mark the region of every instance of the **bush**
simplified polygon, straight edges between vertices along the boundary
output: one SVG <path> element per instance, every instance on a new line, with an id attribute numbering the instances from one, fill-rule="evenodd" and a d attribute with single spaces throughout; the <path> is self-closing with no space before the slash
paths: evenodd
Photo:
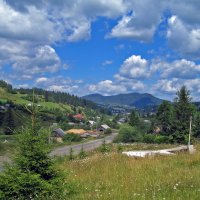
<path id="1" fill-rule="evenodd" d="M 65 135 L 64 134 L 63 141 L 68 142 L 78 142 L 82 140 L 80 139 L 82 139 L 80 135 L 75 134 L 71 133 L 69 133 Z"/>
<path id="2" fill-rule="evenodd" d="M 59 125 L 60 128 L 66 131 L 71 129 L 75 126 L 69 124 L 67 123 L 69 122 L 60 122 Z"/>
<path id="3" fill-rule="evenodd" d="M 137 142 L 142 141 L 142 137 L 143 138 L 139 131 L 134 127 L 131 126 L 127 124 L 125 124 L 121 126 L 119 131 L 119 135 L 117 137 L 115 141 L 120 142 L 128 143 L 133 142 Z"/>
<path id="4" fill-rule="evenodd" d="M 108 128 L 109 129 L 105 130 L 105 134 L 111 134 L 112 133 L 112 129 Z"/>
<path id="5" fill-rule="evenodd" d="M 143 141 L 146 143 L 155 143 L 155 136 L 157 135 L 151 134 L 145 134 L 144 137 Z"/>
<path id="6" fill-rule="evenodd" d="M 169 137 L 168 136 L 158 135 L 155 137 L 155 143 L 160 144 L 165 143 L 169 143 Z"/>
<path id="7" fill-rule="evenodd" d="M 161 135 L 150 134 L 146 134 L 144 137 L 144 142 L 147 143 L 154 143 L 159 144 L 166 143 L 170 143 L 170 137 Z"/>
<path id="8" fill-rule="evenodd" d="M 80 159 L 84 159 L 87 155 L 83 148 L 83 145 L 79 153 L 79 157 Z"/>
<path id="9" fill-rule="evenodd" d="M 100 148 L 100 152 L 103 154 L 104 154 L 110 151 L 110 149 L 108 145 L 106 143 L 105 139 L 104 139 Z"/>

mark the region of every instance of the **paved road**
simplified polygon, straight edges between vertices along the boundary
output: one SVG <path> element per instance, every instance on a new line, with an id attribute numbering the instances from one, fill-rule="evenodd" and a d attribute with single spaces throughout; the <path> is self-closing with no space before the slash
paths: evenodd
<path id="1" fill-rule="evenodd" d="M 60 156 L 69 155 L 69 152 L 72 147 L 73 151 L 73 154 L 78 154 L 83 146 L 84 151 L 90 151 L 95 149 L 101 146 L 104 139 L 104 138 L 95 140 L 85 143 L 74 145 L 70 145 L 54 149 L 50 154 L 50 156 Z M 0 156 L 0 171 L 4 170 L 3 169 L 3 163 L 6 162 L 10 163 L 12 161 L 6 156 Z M 116 137 L 117 133 L 113 133 L 110 135 L 105 137 L 106 144 L 107 143 L 111 143 L 115 137 Z"/>
<path id="2" fill-rule="evenodd" d="M 83 146 L 84 151 L 90 151 L 95 149 L 101 146 L 103 141 L 104 141 L 104 138 L 101 139 L 94 140 L 86 143 L 84 143 L 75 145 L 71 145 L 58 148 L 57 148 L 50 153 L 51 156 L 60 156 L 69 155 L 70 150 L 72 147 L 73 151 L 73 154 L 78 154 Z M 116 137 L 117 133 L 113 133 L 110 135 L 105 137 L 106 144 L 107 143 L 111 143 L 114 139 Z"/>

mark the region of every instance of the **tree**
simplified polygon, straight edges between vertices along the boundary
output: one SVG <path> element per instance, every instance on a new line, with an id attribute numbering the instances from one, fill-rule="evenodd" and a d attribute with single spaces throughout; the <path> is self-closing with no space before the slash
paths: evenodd
<path id="1" fill-rule="evenodd" d="M 32 110 L 32 122 L 30 127 L 22 129 L 19 135 L 18 146 L 18 151 L 16 156 L 14 160 L 14 165 L 5 167 L 4 172 L 0 174 L 0 199 L 23 199 L 21 200 L 30 199 L 50 199 L 50 197 L 53 199 L 65 199 L 66 193 L 66 189 L 64 188 L 66 185 L 64 180 L 61 180 L 62 177 L 60 173 L 55 169 L 53 160 L 49 157 L 50 150 L 47 141 L 47 132 L 43 130 L 36 124 L 35 119 L 36 115 L 33 105 Z"/>
<path id="2" fill-rule="evenodd" d="M 140 121 L 138 113 L 134 110 L 133 110 L 130 115 L 129 118 L 129 123 L 131 126 L 135 126 L 139 125 L 139 121 Z"/>
<path id="3" fill-rule="evenodd" d="M 174 112 L 172 104 L 167 101 L 163 101 L 161 105 L 159 107 L 156 114 L 156 118 L 160 126 L 161 124 L 162 128 L 162 133 L 164 133 L 166 135 L 170 135 L 170 134 L 172 130 L 172 126 L 174 119 Z"/>
<path id="4" fill-rule="evenodd" d="M 192 131 L 194 137 L 199 138 L 200 138 L 200 112 L 197 112 L 194 117 L 193 123 L 194 121 L 194 127 Z"/>
<path id="5" fill-rule="evenodd" d="M 191 103 L 191 99 L 189 90 L 184 86 L 182 86 L 180 90 L 177 92 L 177 96 L 175 99 L 174 106 L 175 116 L 175 120 L 173 124 L 173 140 L 176 142 L 183 143 L 181 142 L 187 143 L 187 136 L 189 132 L 189 126 L 190 116 L 194 116 L 195 110 L 195 106 Z"/>
<path id="6" fill-rule="evenodd" d="M 127 124 L 123 124 L 120 128 L 119 131 L 119 135 L 118 135 L 116 140 L 119 142 L 129 143 L 130 142 L 137 142 L 142 140 L 142 136 L 136 128 L 137 127 L 133 127 Z"/>
<path id="7" fill-rule="evenodd" d="M 44 95 L 45 101 L 46 102 L 50 101 L 49 100 L 49 95 L 48 91 L 45 91 Z"/>

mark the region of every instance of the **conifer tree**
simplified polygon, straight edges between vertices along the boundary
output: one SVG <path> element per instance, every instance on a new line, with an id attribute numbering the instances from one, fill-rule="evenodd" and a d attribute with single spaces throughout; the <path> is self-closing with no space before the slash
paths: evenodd
<path id="1" fill-rule="evenodd" d="M 174 112 L 172 104 L 167 101 L 163 101 L 161 105 L 160 105 L 156 114 L 156 118 L 158 121 L 159 125 L 163 126 L 162 127 L 162 133 L 166 135 L 170 135 L 172 132 L 172 125 L 174 121 Z"/>
<path id="2" fill-rule="evenodd" d="M 177 92 L 177 96 L 175 99 L 174 105 L 175 113 L 175 120 L 173 124 L 173 140 L 176 142 L 183 143 L 187 143 L 187 136 L 189 132 L 189 126 L 190 116 L 194 116 L 195 110 L 195 106 L 191 103 L 191 99 L 189 90 L 184 86 L 182 86 L 180 90 Z"/>
<path id="3" fill-rule="evenodd" d="M 138 113 L 134 110 L 133 110 L 130 115 L 129 118 L 129 124 L 132 126 L 138 126 L 139 124 L 139 117 Z"/>
<path id="4" fill-rule="evenodd" d="M 47 141 L 47 133 L 39 127 L 36 121 L 36 105 L 33 103 L 32 109 L 30 108 L 32 122 L 30 127 L 22 129 L 19 135 L 18 146 L 18 151 L 14 160 L 13 165 L 5 167 L 4 172 L 0 174 L 0 199 L 18 199 L 22 200 L 33 199 L 67 199 L 66 189 L 63 187 L 66 186 L 64 179 L 63 181 L 61 175 L 55 168 L 53 160 L 49 157 L 50 150 Z"/>

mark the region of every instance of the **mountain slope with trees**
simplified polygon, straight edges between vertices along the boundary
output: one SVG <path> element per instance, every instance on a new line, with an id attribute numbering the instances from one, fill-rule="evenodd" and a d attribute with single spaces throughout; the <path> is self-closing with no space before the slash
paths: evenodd
<path id="1" fill-rule="evenodd" d="M 138 93 L 132 93 L 128 94 L 121 94 L 110 96 L 105 96 L 98 94 L 93 94 L 85 96 L 83 96 L 84 99 L 89 100 L 96 103 L 103 104 L 111 104 L 126 105 L 135 107 L 140 108 L 144 108 L 144 107 L 160 105 L 161 104 L 163 100 L 155 97 L 153 95 L 146 93 L 142 94 Z"/>

